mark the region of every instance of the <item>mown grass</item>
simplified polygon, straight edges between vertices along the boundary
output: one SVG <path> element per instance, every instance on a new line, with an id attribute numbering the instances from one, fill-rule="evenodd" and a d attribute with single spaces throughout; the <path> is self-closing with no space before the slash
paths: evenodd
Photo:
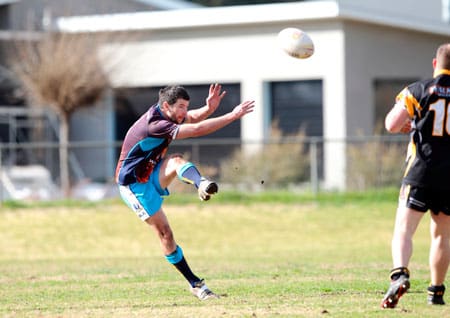
<path id="1" fill-rule="evenodd" d="M 0 315 L 4 317 L 399 317 L 445 317 L 450 315 L 449 306 L 435 307 L 426 305 L 426 287 L 428 283 L 428 216 L 421 225 L 415 239 L 415 249 L 410 268 L 412 272 L 412 288 L 395 310 L 381 310 L 379 304 L 388 283 L 387 276 L 391 266 L 390 245 L 396 202 L 394 191 L 360 194 L 326 194 L 306 197 L 283 194 L 249 196 L 242 196 L 226 202 L 224 193 L 217 196 L 217 200 L 203 203 L 174 195 L 168 201 L 165 209 L 177 239 L 194 271 L 206 279 L 209 286 L 222 296 L 219 300 L 200 302 L 188 293 L 186 282 L 162 257 L 157 240 L 153 233 L 118 200 L 80 205 L 64 202 L 37 206 L 3 205 L 0 215 Z"/>
<path id="2" fill-rule="evenodd" d="M 383 189 L 377 189 L 360 192 L 322 192 L 316 193 L 302 191 L 300 192 L 283 190 L 277 191 L 246 192 L 244 191 L 221 191 L 220 195 L 214 197 L 214 204 L 251 204 L 264 202 L 268 204 L 279 203 L 304 203 L 327 204 L 346 204 L 350 202 L 356 202 L 360 203 L 367 202 L 391 202 L 396 200 L 398 193 L 398 188 L 387 188 Z M 22 201 L 6 201 L 2 202 L 2 206 L 9 209 L 26 208 L 68 207 L 87 208 L 92 208 L 106 204 L 121 204 L 120 198 L 115 198 L 110 200 L 100 201 L 59 200 L 53 201 L 32 202 Z M 172 195 L 166 198 L 166 203 L 173 204 L 186 204 L 199 203 L 194 189 L 184 187 L 183 192 Z"/>

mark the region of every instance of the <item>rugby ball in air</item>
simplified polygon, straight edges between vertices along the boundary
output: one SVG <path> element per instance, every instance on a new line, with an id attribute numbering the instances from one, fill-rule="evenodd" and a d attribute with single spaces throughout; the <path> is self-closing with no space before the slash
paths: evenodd
<path id="1" fill-rule="evenodd" d="M 308 58 L 313 55 L 314 51 L 314 44 L 312 40 L 309 35 L 305 32 L 297 28 L 290 27 L 284 29 L 279 32 L 278 37 L 278 43 L 281 49 L 289 55 L 295 58 L 302 59 Z"/>

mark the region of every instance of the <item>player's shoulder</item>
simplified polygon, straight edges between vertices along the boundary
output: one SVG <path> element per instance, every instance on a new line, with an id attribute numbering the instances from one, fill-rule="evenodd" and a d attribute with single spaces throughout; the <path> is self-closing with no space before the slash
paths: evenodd
<path id="1" fill-rule="evenodd" d="M 154 117 L 163 117 L 162 114 L 160 107 L 158 104 L 152 104 L 154 105 L 150 106 L 146 113 L 147 118 L 150 119 Z"/>
<path id="2" fill-rule="evenodd" d="M 160 138 L 161 137 L 165 138 L 169 136 L 174 135 L 178 128 L 178 124 L 168 119 L 162 112 L 157 104 L 150 107 L 147 113 L 147 120 L 146 125 L 149 135 Z"/>
<path id="3" fill-rule="evenodd" d="M 424 79 L 413 83 L 408 86 L 407 88 L 410 94 L 417 98 L 418 97 L 425 97 L 436 94 L 436 92 L 441 92 L 442 88 L 448 91 L 448 87 L 450 86 L 450 73 L 443 73 L 431 78 Z M 448 95 L 448 93 L 445 94 Z"/>
<path id="4" fill-rule="evenodd" d="M 436 79 L 434 78 L 428 78 L 420 80 L 419 80 L 412 83 L 408 85 L 405 89 L 407 89 L 410 94 L 416 97 L 424 96 L 425 95 L 429 92 L 429 88 L 435 85 L 436 83 Z"/>
<path id="5" fill-rule="evenodd" d="M 426 78 L 424 79 L 418 80 L 408 85 L 408 87 L 413 88 L 425 87 L 431 85 L 435 82 L 435 78 Z"/>
<path id="6" fill-rule="evenodd" d="M 164 124 L 168 125 L 172 123 L 169 119 L 165 117 L 159 105 L 155 104 L 150 107 L 147 112 L 146 115 L 147 122 L 148 124 L 153 123 L 160 123 L 161 125 L 165 125 Z"/>

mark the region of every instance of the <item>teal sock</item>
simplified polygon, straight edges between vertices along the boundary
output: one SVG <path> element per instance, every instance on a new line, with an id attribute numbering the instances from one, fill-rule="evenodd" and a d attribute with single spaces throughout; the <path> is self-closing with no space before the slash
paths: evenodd
<path id="1" fill-rule="evenodd" d="M 186 163 L 177 169 L 177 175 L 180 180 L 188 184 L 192 184 L 195 185 L 198 189 L 201 179 L 201 175 L 193 163 L 189 162 L 186 162 Z"/>

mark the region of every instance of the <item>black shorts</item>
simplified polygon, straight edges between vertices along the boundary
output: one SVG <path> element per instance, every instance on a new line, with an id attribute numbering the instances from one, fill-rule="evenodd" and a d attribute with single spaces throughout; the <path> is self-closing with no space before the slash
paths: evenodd
<path id="1" fill-rule="evenodd" d="M 400 190 L 400 200 L 404 200 L 406 203 L 406 207 L 425 213 L 429 210 L 435 214 L 442 212 L 445 214 L 450 216 L 450 190 L 437 189 L 420 187 L 410 185 L 406 184 L 403 184 Z"/>

